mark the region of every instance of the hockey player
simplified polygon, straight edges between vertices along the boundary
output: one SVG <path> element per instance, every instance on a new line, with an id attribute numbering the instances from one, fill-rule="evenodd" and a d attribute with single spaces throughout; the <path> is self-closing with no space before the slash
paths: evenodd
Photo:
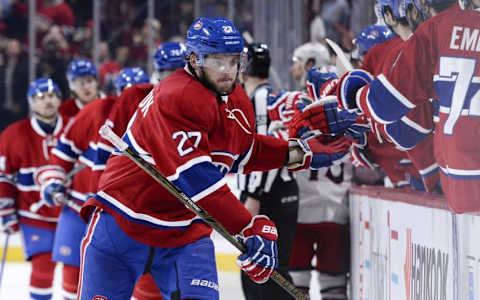
<path id="1" fill-rule="evenodd" d="M 1 230 L 9 235 L 21 229 L 26 258 L 31 264 L 30 284 L 29 289 L 30 299 L 51 299 L 53 290 L 53 281 L 55 264 L 52 260 L 52 252 L 55 228 L 57 224 L 59 209 L 55 207 L 42 207 L 35 212 L 30 212 L 30 206 L 40 200 L 40 187 L 34 183 L 35 173 L 48 163 L 50 149 L 56 145 L 58 137 L 67 120 L 57 113 L 61 102 L 61 95 L 58 87 L 50 78 L 40 78 L 31 83 L 27 93 L 28 102 L 33 115 L 27 119 L 19 121 L 11 125 L 3 131 L 0 137 L 0 212 Z"/>
<path id="2" fill-rule="evenodd" d="M 134 68 L 125 68 L 120 71 L 116 78 L 115 83 L 115 87 L 117 96 L 120 97 L 123 90 L 136 84 L 147 83 L 150 81 L 148 74 L 142 69 L 138 67 Z"/>
<path id="3" fill-rule="evenodd" d="M 473 37 L 478 31 L 479 17 L 477 11 L 480 7 L 479 0 L 473 1 L 459 1 L 462 11 L 455 5 L 426 21 L 419 26 L 412 37 L 407 42 L 391 70 L 380 75 L 372 81 L 370 75 L 356 70 L 345 75 L 341 82 L 344 88 L 338 99 L 340 106 L 353 112 L 366 115 L 381 123 L 388 124 L 400 119 L 415 107 L 422 104 L 430 98 L 437 98 L 440 105 L 438 121 L 435 125 L 434 141 L 435 149 L 435 157 L 441 170 L 441 184 L 450 205 L 457 213 L 480 210 L 480 204 L 474 200 L 480 197 L 480 185 L 476 175 L 480 170 L 478 150 L 474 143 L 478 135 L 475 129 L 479 121 L 475 117 L 479 86 L 474 78 L 480 73 L 475 63 L 480 57 L 476 49 L 477 41 Z M 432 0 L 419 3 L 424 11 L 428 7 L 434 8 L 439 5 L 443 5 L 443 1 Z M 354 73 L 357 79 L 352 78 Z"/>
<path id="4" fill-rule="evenodd" d="M 61 215 L 56 233 L 53 259 L 64 263 L 63 272 L 63 285 L 64 297 L 68 299 L 75 299 L 77 291 L 80 257 L 80 243 L 85 230 L 86 224 L 79 216 L 76 210 L 71 208 L 75 205 L 79 207 L 85 202 L 89 194 L 96 193 L 96 184 L 91 184 L 94 179 L 93 167 L 97 148 L 94 142 L 97 140 L 98 130 L 105 122 L 116 100 L 113 96 L 94 100 L 82 109 L 68 126 L 57 145 L 52 151 L 49 166 L 38 172 L 37 179 L 42 186 L 42 196 L 49 205 L 59 205 L 66 204 L 59 201 L 58 192 L 67 193 L 64 184 L 66 174 L 72 170 L 76 164 L 84 164 L 88 166 L 73 178 L 72 184 L 68 191 L 68 199 L 72 204 L 63 206 Z M 129 85 L 150 81 L 145 72 L 139 68 L 126 68 L 120 72 L 115 86 L 120 90 Z M 51 191 L 57 191 L 56 196 Z"/>
<path id="5" fill-rule="evenodd" d="M 278 272 L 286 278 L 290 278 L 288 273 L 290 254 L 292 246 L 298 208 L 298 186 L 292 174 L 285 168 L 263 172 L 253 172 L 247 175 L 239 174 L 237 178 L 238 188 L 241 192 L 240 199 L 253 216 L 260 214 L 266 214 L 277 226 L 279 237 L 278 241 L 279 253 Z M 272 91 L 268 82 L 270 62 L 270 56 L 268 46 L 262 43 L 254 43 L 246 46 L 247 60 L 245 72 L 239 75 L 243 86 L 253 105 L 256 122 L 256 133 L 266 135 L 271 122 L 267 114 L 267 104 Z M 288 293 L 283 290 L 273 282 L 268 282 L 262 286 L 253 283 L 243 271 L 241 277 L 243 291 L 246 299 L 291 299 Z M 278 131 L 276 135 L 283 136 Z"/>
<path id="6" fill-rule="evenodd" d="M 364 60 L 365 56 L 369 51 L 370 49 L 378 44 L 383 43 L 395 37 L 395 36 L 389 28 L 383 25 L 372 25 L 363 29 L 356 37 L 353 41 L 353 47 L 351 57 L 357 64 L 357 65 L 361 66 Z"/>
<path id="7" fill-rule="evenodd" d="M 151 77 L 151 83 L 155 84 L 162 80 L 172 73 L 175 69 L 181 68 L 185 66 L 185 62 L 184 58 L 186 51 L 185 44 L 178 42 L 165 42 L 167 43 L 160 44 L 154 56 L 154 60 L 155 70 Z"/>
<path id="8" fill-rule="evenodd" d="M 176 71 L 158 84 L 140 104 L 123 139 L 186 194 L 212 215 L 233 234 L 237 234 L 246 244 L 247 252 L 239 256 L 239 263 L 252 280 L 261 283 L 267 281 L 277 263 L 276 243 L 277 233 L 275 226 L 266 216 L 259 215 L 252 218 L 249 213 L 230 191 L 223 177 L 228 172 L 244 172 L 280 168 L 286 161 L 291 169 L 329 165 L 334 154 L 320 156 L 314 138 L 285 141 L 256 134 L 253 110 L 246 94 L 236 83 L 243 46 L 242 38 L 232 23 L 224 18 L 199 18 L 188 29 L 186 46 L 188 57 L 186 69 Z M 134 281 L 145 271 L 150 271 L 166 300 L 172 292 L 179 290 L 181 299 L 218 299 L 218 283 L 213 245 L 210 238 L 211 228 L 125 156 L 114 156 L 109 159 L 99 184 L 99 192 L 82 207 L 82 215 L 90 220 L 82 246 L 82 269 L 79 287 L 80 299 L 104 298 L 128 299 L 132 293 Z M 312 152 L 300 146 L 314 145 Z"/>
<path id="9" fill-rule="evenodd" d="M 108 121 L 113 130 L 117 135 L 122 136 L 126 129 L 129 121 L 141 100 L 143 100 L 153 88 L 154 84 L 158 83 L 160 78 L 164 78 L 177 69 L 184 67 L 185 63 L 184 58 L 186 54 L 185 46 L 181 43 L 177 42 L 170 42 L 159 45 L 154 57 L 155 70 L 150 80 L 152 84 L 146 83 L 137 84 L 124 90 L 114 106 L 108 117 Z M 150 273 L 148 273 L 139 278 L 135 286 L 133 294 L 133 298 L 138 300 L 155 299 L 161 299 L 160 293 Z M 105 168 L 105 166 L 108 158 L 113 151 L 113 146 L 107 141 L 98 135 L 97 148 L 94 170 L 96 179 L 92 183 L 97 189 L 98 179 Z"/>
<path id="10" fill-rule="evenodd" d="M 74 98 L 62 102 L 59 112 L 63 115 L 70 117 L 75 116 L 86 104 L 99 97 L 97 77 L 97 70 L 94 64 L 89 59 L 75 59 L 68 64 L 66 75 L 71 93 Z"/>

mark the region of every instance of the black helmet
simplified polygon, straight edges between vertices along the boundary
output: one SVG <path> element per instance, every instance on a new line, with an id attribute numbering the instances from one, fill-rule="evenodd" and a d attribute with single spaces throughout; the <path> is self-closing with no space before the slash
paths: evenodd
<path id="1" fill-rule="evenodd" d="M 270 57 L 269 50 L 267 45 L 263 43 L 253 43 L 251 44 L 247 44 L 244 50 L 247 54 L 247 61 L 245 73 L 246 75 L 259 77 L 262 78 L 269 78 Z"/>

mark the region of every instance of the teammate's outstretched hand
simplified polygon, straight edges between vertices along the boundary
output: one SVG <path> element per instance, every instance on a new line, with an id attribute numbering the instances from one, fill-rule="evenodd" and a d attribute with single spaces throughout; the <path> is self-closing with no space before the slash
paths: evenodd
<path id="1" fill-rule="evenodd" d="M 320 135 L 312 135 L 301 138 L 289 139 L 290 149 L 300 149 L 297 151 L 290 150 L 290 156 L 297 156 L 295 157 L 289 157 L 289 163 L 287 166 L 290 171 L 296 171 L 309 168 L 315 170 L 326 167 L 329 167 L 336 163 L 340 163 L 346 158 L 345 156 L 349 153 L 349 149 L 352 143 L 351 139 L 343 136 L 339 137 L 335 137 Z"/>
<path id="2" fill-rule="evenodd" d="M 246 252 L 238 256 L 237 263 L 240 267 L 250 278 L 253 281 L 260 284 L 266 282 L 278 265 L 278 254 L 277 245 L 278 233 L 274 223 L 265 215 L 257 215 L 252 218 L 250 223 L 245 227 L 237 237 L 246 245 Z"/>
<path id="3" fill-rule="evenodd" d="M 310 97 L 315 101 L 317 101 L 324 97 L 328 95 L 332 95 L 336 93 L 336 85 L 338 82 L 338 78 L 335 72 L 333 72 L 324 68 L 319 69 L 313 68 L 307 72 L 306 81 L 307 90 Z"/>
<path id="4" fill-rule="evenodd" d="M 356 102 L 356 95 L 359 89 L 370 83 L 373 79 L 372 75 L 367 71 L 358 69 L 345 73 L 338 83 L 337 88 L 337 94 L 339 106 L 342 109 L 347 110 L 351 112 L 360 113 L 358 106 Z"/>
<path id="5" fill-rule="evenodd" d="M 19 226 L 17 217 L 16 212 L 14 199 L 8 198 L 2 198 L 0 201 L 0 230 L 5 233 L 11 234 L 19 230 Z"/>
<path id="6" fill-rule="evenodd" d="M 288 128 L 290 137 L 300 137 L 309 132 L 314 130 L 324 134 L 342 134 L 350 127 L 354 124 L 357 118 L 357 114 L 349 112 L 345 110 L 338 110 L 337 96 L 328 96 L 324 98 L 307 105 L 301 102 L 297 103 L 298 112 L 296 112 L 291 121 Z"/>

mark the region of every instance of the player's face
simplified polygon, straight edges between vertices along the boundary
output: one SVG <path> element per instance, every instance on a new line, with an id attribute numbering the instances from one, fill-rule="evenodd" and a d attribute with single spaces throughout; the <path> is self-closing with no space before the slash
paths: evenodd
<path id="1" fill-rule="evenodd" d="M 222 94 L 228 94 L 232 92 L 235 86 L 235 83 L 237 78 L 239 62 L 240 62 L 240 56 L 235 54 L 213 54 L 208 56 L 204 59 L 203 70 L 203 74 L 204 78 L 208 83 L 217 93 Z"/>
<path id="2" fill-rule="evenodd" d="M 40 119 L 44 121 L 48 121 L 56 118 L 60 104 L 61 104 L 61 100 L 55 92 L 48 93 L 42 93 L 35 96 L 32 105 L 32 110 L 36 115 Z"/>
<path id="3" fill-rule="evenodd" d="M 298 59 L 294 59 L 293 63 L 290 68 L 290 70 L 295 81 L 297 81 L 301 80 L 303 75 L 304 75 L 304 70 L 302 61 Z"/>
<path id="4" fill-rule="evenodd" d="M 74 87 L 74 91 L 80 101 L 84 103 L 87 103 L 93 100 L 93 99 L 97 98 L 98 90 L 98 84 L 96 79 L 92 76 L 82 76 L 84 77 L 79 77 L 74 80 L 73 83 Z"/>

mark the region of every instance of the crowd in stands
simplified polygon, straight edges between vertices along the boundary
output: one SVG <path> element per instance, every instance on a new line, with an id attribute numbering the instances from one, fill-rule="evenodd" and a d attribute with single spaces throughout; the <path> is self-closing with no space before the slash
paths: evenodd
<path id="1" fill-rule="evenodd" d="M 101 41 L 97 48 L 99 55 L 98 67 L 100 88 L 107 94 L 113 93 L 113 78 L 118 71 L 125 67 L 137 66 L 146 69 L 148 61 L 147 28 L 149 24 L 153 28 L 155 45 L 168 40 L 182 41 L 184 35 L 195 16 L 195 0 L 179 0 L 155 1 L 154 20 L 148 20 L 148 2 L 143 0 L 101 0 L 100 5 L 101 18 L 100 31 Z M 93 1 L 67 0 L 36 0 L 36 59 L 35 63 L 36 77 L 50 77 L 58 84 L 64 98 L 68 97 L 68 85 L 65 74 L 67 64 L 73 59 L 83 57 L 92 58 L 93 40 Z M 12 122 L 27 117 L 29 108 L 25 96 L 29 81 L 28 38 L 28 0 L 0 0 L 0 112 L 2 116 L 0 123 L 0 131 Z M 326 35 L 340 42 L 347 48 L 351 46 L 353 26 L 350 21 L 355 13 L 355 1 L 347 0 L 305 0 L 305 24 L 311 24 L 312 39 L 316 32 L 326 31 Z M 254 14 L 254 1 L 234 1 L 234 21 L 239 30 L 253 32 Z M 228 15 L 228 0 L 200 0 L 200 14 L 204 16 Z M 305 39 L 309 39 L 310 29 L 307 29 Z M 364 0 L 358 2 L 373 2 L 373 0 Z"/>

